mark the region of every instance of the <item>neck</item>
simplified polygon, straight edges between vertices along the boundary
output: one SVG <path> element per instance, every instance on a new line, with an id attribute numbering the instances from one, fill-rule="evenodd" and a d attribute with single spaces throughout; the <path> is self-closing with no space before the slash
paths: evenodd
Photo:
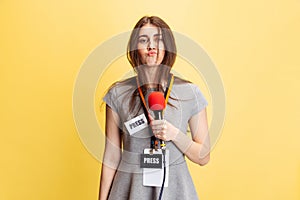
<path id="1" fill-rule="evenodd" d="M 160 84 L 164 87 L 167 83 L 167 77 L 165 77 L 165 73 L 163 72 L 166 70 L 161 70 L 160 66 L 142 66 L 136 70 L 138 70 L 138 75 L 140 83 L 140 85 L 148 85 L 151 87 L 155 87 L 158 85 L 156 84 Z"/>
<path id="2" fill-rule="evenodd" d="M 159 79 L 159 66 L 149 66 L 143 65 L 145 66 L 140 66 L 138 69 L 137 67 L 139 80 L 141 85 L 153 85 L 158 84 L 160 80 Z"/>
<path id="3" fill-rule="evenodd" d="M 159 78 L 159 73 L 158 75 L 159 70 L 158 66 L 148 66 L 144 69 L 145 73 L 145 78 L 144 76 L 145 80 L 144 79 L 145 83 L 151 84 L 155 84 L 159 83 L 158 76 Z"/>

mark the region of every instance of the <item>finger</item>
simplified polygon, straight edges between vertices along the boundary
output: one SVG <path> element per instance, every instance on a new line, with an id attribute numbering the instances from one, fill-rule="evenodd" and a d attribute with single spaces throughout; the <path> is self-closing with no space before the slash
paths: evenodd
<path id="1" fill-rule="evenodd" d="M 155 125 L 151 124 L 152 131 L 153 130 L 162 130 L 163 128 L 163 126 L 161 125 Z"/>
<path id="2" fill-rule="evenodd" d="M 162 127 L 163 130 L 166 130 L 167 128 L 167 124 L 165 122 Z"/>
<path id="3" fill-rule="evenodd" d="M 154 119 L 149 112 L 148 115 L 150 122 L 154 121 Z"/>
<path id="4" fill-rule="evenodd" d="M 159 139 L 163 138 L 161 137 L 163 136 L 159 133 L 155 134 L 155 137 Z"/>
<path id="5" fill-rule="evenodd" d="M 166 133 L 166 130 L 162 130 L 159 132 L 163 135 L 167 134 Z"/>
<path id="6" fill-rule="evenodd" d="M 152 127 L 152 131 L 156 133 L 161 131 L 162 130 L 161 127 L 154 126 L 154 128 L 152 125 L 151 129 Z"/>
<path id="7" fill-rule="evenodd" d="M 152 125 L 163 125 L 164 124 L 164 120 L 154 120 L 154 118 L 151 122 Z"/>
<path id="8" fill-rule="evenodd" d="M 164 134 L 160 132 L 160 133 L 156 135 L 157 138 L 162 140 L 166 141 L 167 136 Z"/>
<path id="9" fill-rule="evenodd" d="M 157 133 L 160 137 L 163 133 L 161 130 L 157 130 Z"/>

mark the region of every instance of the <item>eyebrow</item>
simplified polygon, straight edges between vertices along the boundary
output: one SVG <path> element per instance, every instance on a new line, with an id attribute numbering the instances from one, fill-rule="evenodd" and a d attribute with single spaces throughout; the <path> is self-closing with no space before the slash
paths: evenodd
<path id="1" fill-rule="evenodd" d="M 148 35 L 144 35 L 146 34 L 142 35 L 139 35 L 138 38 L 143 37 L 148 37 Z M 162 34 L 154 34 L 155 37 L 160 36 L 162 36 Z"/>

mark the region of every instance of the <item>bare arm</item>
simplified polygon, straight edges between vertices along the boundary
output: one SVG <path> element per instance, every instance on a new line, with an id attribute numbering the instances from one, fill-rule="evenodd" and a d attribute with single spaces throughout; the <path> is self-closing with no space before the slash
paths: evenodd
<path id="1" fill-rule="evenodd" d="M 156 137 L 163 140 L 168 141 L 172 140 L 175 145 L 192 161 L 200 165 L 204 165 L 208 163 L 210 158 L 210 139 L 208 131 L 207 117 L 206 113 L 206 109 L 204 109 L 197 114 L 191 117 L 189 124 L 192 135 L 192 139 L 182 132 L 177 128 L 170 123 L 163 120 L 152 120 L 151 124 L 153 131 Z"/>
<path id="2" fill-rule="evenodd" d="M 206 109 L 204 109 L 195 115 L 189 120 L 189 124 L 192 135 L 192 140 L 185 134 L 179 131 L 173 141 L 178 148 L 192 161 L 201 165 L 204 165 L 208 163 L 210 158 L 210 139 L 208 131 L 207 117 L 206 113 Z"/>
<path id="3" fill-rule="evenodd" d="M 108 106 L 106 106 L 106 142 L 104 156 L 102 166 L 101 176 L 100 181 L 99 200 L 106 200 L 108 197 L 112 182 L 114 177 L 121 158 L 121 140 L 119 128 L 118 126 L 119 122 L 119 118 L 117 114 Z"/>

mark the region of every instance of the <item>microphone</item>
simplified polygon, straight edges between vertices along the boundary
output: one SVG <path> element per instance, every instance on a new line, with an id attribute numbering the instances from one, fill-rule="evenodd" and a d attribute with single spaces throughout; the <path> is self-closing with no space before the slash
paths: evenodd
<path id="1" fill-rule="evenodd" d="M 164 95 L 162 92 L 152 92 L 148 97 L 148 103 L 149 107 L 154 113 L 154 115 L 156 120 L 162 120 L 163 118 L 162 113 L 163 115 L 163 111 L 166 105 Z M 161 140 L 160 140 L 160 144 L 163 156 L 163 179 L 161 189 L 160 188 L 159 200 L 163 199 L 162 198 L 163 191 L 165 182 L 166 172 L 166 157 L 165 159 L 166 151 L 166 146 L 165 141 Z"/>
<path id="2" fill-rule="evenodd" d="M 163 118 L 162 114 L 165 107 L 165 101 L 164 94 L 161 92 L 152 92 L 148 97 L 148 101 L 149 107 L 154 113 L 154 118 L 157 120 L 162 120 Z M 165 141 L 161 140 L 160 139 L 161 145 L 161 147 L 165 147 Z"/>
<path id="3" fill-rule="evenodd" d="M 155 119 L 158 120 L 162 120 L 163 118 L 162 113 L 165 107 L 165 101 L 164 94 L 161 92 L 153 92 L 149 95 L 148 100 L 149 107 L 154 113 Z"/>

